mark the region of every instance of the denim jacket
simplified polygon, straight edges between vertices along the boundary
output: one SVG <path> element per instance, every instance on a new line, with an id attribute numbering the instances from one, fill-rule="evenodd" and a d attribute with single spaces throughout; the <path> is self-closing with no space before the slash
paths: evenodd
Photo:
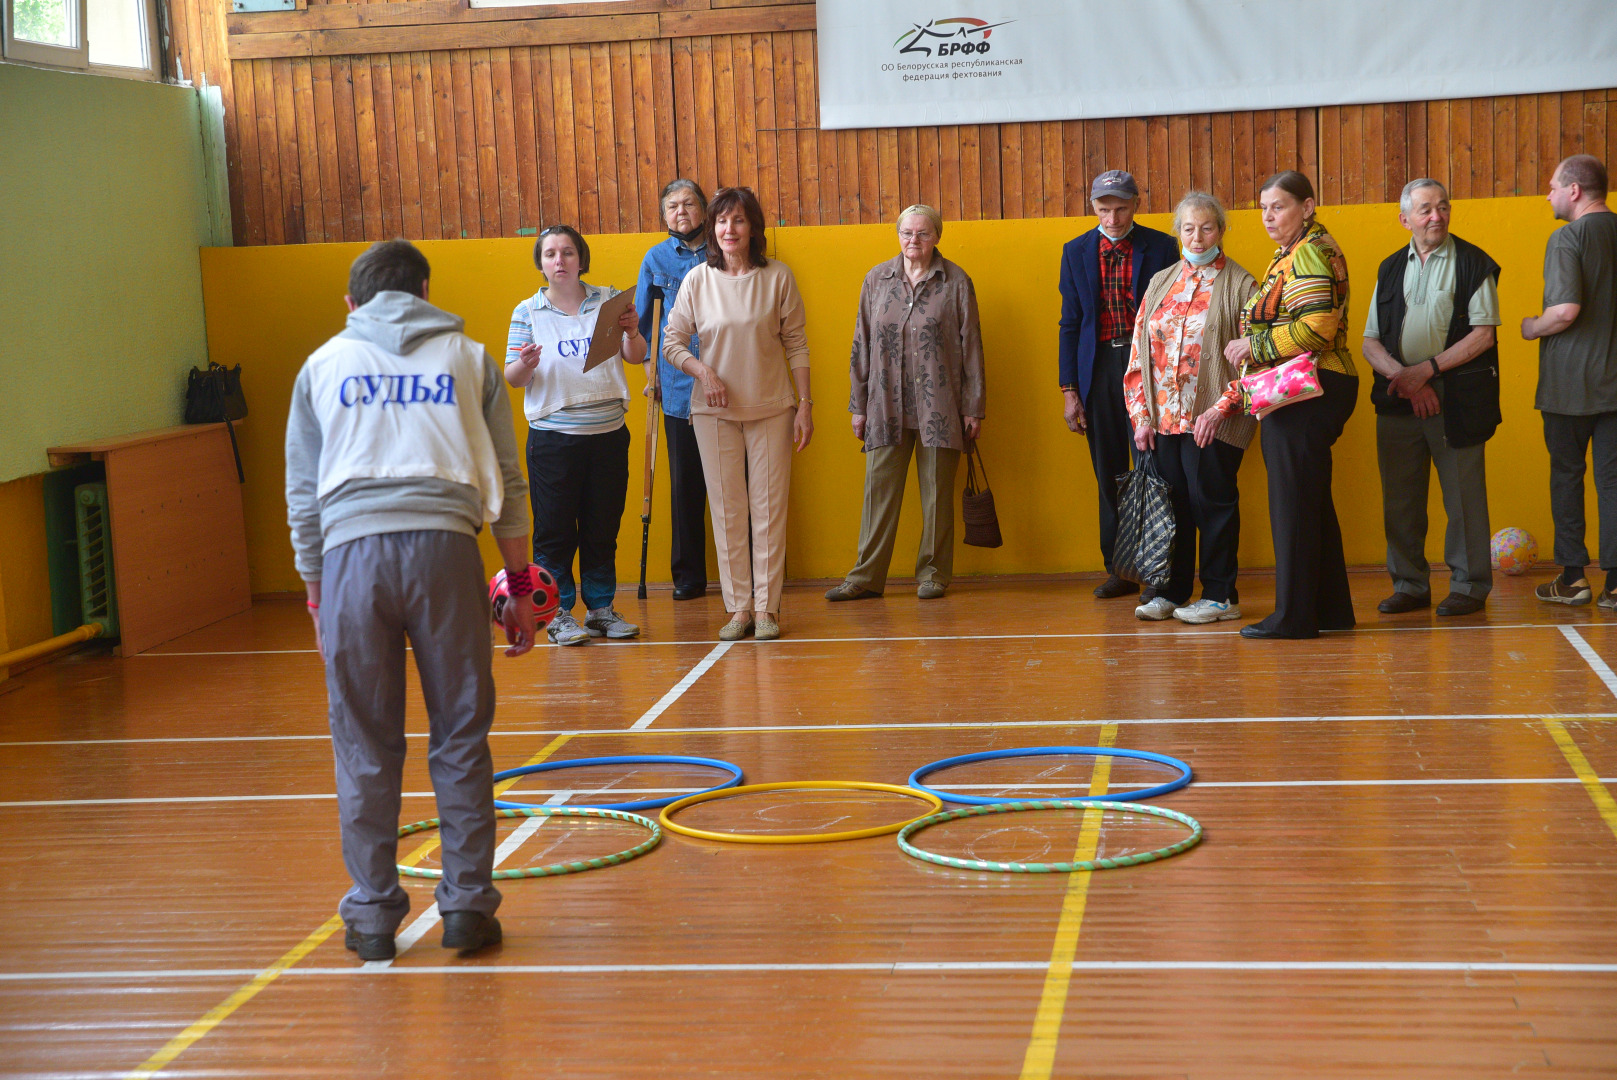
<path id="1" fill-rule="evenodd" d="M 643 260 L 637 285 L 636 302 L 642 336 L 652 341 L 651 311 L 653 300 L 662 299 L 658 343 L 686 273 L 706 260 L 706 245 L 700 245 L 693 251 L 677 238 L 671 236 L 649 250 Z M 680 372 L 665 359 L 659 358 L 659 384 L 662 390 L 662 407 L 666 415 L 689 419 L 693 377 Z M 694 335 L 689 345 L 691 353 L 700 357 L 699 343 Z"/>

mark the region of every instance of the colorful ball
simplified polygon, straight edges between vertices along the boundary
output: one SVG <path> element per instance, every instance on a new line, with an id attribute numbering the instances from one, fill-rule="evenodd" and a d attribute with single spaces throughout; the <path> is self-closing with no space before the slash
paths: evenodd
<path id="1" fill-rule="evenodd" d="M 1520 575 L 1534 566 L 1538 555 L 1538 546 L 1534 537 L 1523 529 L 1512 527 L 1499 530 L 1492 538 L 1490 545 L 1491 564 L 1493 569 L 1508 575 Z"/>
<path id="2" fill-rule="evenodd" d="M 536 564 L 529 564 L 528 572 L 534 586 L 532 596 L 536 618 L 536 627 L 542 629 L 555 617 L 559 609 L 559 584 L 550 572 Z M 503 626 L 504 606 L 510 595 L 506 572 L 502 567 L 490 581 L 490 595 L 494 624 Z"/>

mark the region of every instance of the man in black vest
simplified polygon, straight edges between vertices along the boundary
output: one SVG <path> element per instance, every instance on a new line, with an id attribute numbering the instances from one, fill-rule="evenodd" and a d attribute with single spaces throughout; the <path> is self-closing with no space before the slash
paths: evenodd
<path id="1" fill-rule="evenodd" d="M 1451 571 L 1451 593 L 1437 607 L 1438 616 L 1468 615 L 1481 610 L 1492 585 L 1484 445 L 1500 422 L 1497 330 L 1500 320 L 1497 286 L 1499 267 L 1484 251 L 1449 233 L 1451 207 L 1445 187 L 1434 179 L 1422 178 L 1407 183 L 1401 195 L 1399 222 L 1413 234 L 1411 244 L 1383 260 L 1369 307 L 1362 351 L 1375 372 L 1371 398 L 1377 415 L 1377 448 L 1382 483 L 1388 568 L 1396 590 L 1377 607 L 1383 614 L 1397 614 L 1430 607 L 1430 566 L 1424 554 L 1430 470 L 1436 466 L 1448 521 L 1443 553 Z"/>

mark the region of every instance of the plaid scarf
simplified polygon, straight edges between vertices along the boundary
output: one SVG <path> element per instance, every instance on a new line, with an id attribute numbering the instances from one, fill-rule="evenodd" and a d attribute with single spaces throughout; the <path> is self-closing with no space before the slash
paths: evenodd
<path id="1" fill-rule="evenodd" d="M 1099 240 L 1100 261 L 1100 279 L 1099 342 L 1128 337 L 1132 334 L 1136 315 L 1136 302 L 1132 294 L 1132 244 L 1129 236 L 1114 242 L 1101 232 Z"/>

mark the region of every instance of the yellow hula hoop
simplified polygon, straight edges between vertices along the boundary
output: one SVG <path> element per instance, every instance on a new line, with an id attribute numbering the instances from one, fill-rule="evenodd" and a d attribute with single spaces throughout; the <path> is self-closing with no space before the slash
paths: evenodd
<path id="1" fill-rule="evenodd" d="M 858 839 L 896 833 L 904 827 L 941 810 L 942 801 L 933 795 L 910 787 L 871 782 L 837 781 L 793 781 L 747 785 L 700 793 L 683 798 L 662 809 L 659 822 L 669 831 L 692 837 L 724 842 L 764 844 L 791 844 L 831 842 Z M 671 817 L 678 810 L 702 802 L 744 794 L 789 789 L 825 789 L 878 791 L 902 795 L 929 802 L 932 808 L 909 820 L 864 829 L 840 832 L 786 835 L 778 834 L 753 834 L 718 832 L 691 828 L 675 823 Z"/>

